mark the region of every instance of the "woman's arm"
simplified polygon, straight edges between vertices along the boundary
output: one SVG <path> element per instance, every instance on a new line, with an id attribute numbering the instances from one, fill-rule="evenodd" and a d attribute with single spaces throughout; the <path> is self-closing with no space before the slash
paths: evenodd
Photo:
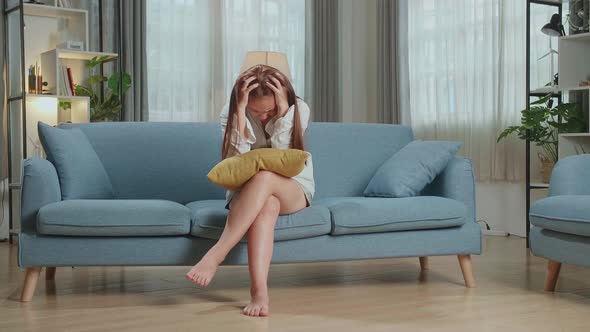
<path id="1" fill-rule="evenodd" d="M 271 145 L 273 148 L 286 149 L 290 147 L 291 139 L 291 135 L 293 127 L 293 122 L 295 107 L 293 104 L 284 116 L 277 118 L 272 125 Z M 301 99 L 297 99 L 302 130 L 303 134 L 308 126 L 310 115 L 310 110 L 308 105 Z"/>
<path id="2" fill-rule="evenodd" d="M 231 143 L 233 147 L 235 147 L 236 151 L 240 154 L 250 151 L 251 145 L 255 143 L 256 139 L 254 133 L 253 128 L 250 122 L 245 115 L 239 116 L 234 115 L 233 127 L 231 131 Z M 225 105 L 220 115 L 222 138 L 225 132 L 227 126 L 229 110 L 229 106 Z M 242 126 L 242 130 L 238 129 Z M 246 134 L 248 136 L 243 136 Z"/>

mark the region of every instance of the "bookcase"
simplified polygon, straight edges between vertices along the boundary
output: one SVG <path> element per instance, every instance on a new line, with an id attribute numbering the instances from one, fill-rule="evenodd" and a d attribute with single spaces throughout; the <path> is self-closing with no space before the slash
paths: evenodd
<path id="1" fill-rule="evenodd" d="M 38 137 L 37 128 L 38 120 L 51 125 L 58 125 L 66 122 L 81 123 L 90 121 L 90 98 L 85 96 L 77 96 L 60 86 L 60 68 L 62 64 L 70 69 L 73 84 L 85 84 L 90 74 L 86 66 L 87 62 L 95 57 L 103 56 L 109 61 L 118 61 L 118 53 L 97 52 L 89 50 L 89 13 L 87 9 L 69 8 L 79 6 L 84 0 L 43 0 L 43 4 L 28 3 L 21 0 L 4 0 L 3 13 L 6 19 L 7 63 L 8 99 L 8 125 L 9 229 L 9 242 L 17 234 L 20 216 L 21 169 L 23 159 L 31 157 L 46 157 Z M 39 69 L 35 74 L 40 75 L 45 85 L 39 90 L 30 91 L 28 68 L 32 66 Z M 65 48 L 67 41 L 77 42 L 82 47 L 72 48 Z M 102 16 L 100 19 L 99 29 L 102 29 Z M 103 1 L 97 0 L 101 9 Z M 102 39 L 99 45 L 102 50 Z M 99 31 L 100 39 L 103 32 Z"/>
<path id="2" fill-rule="evenodd" d="M 530 102 L 544 96 L 549 95 L 559 103 L 566 102 L 575 102 L 585 113 L 585 118 L 588 123 L 587 128 L 590 128 L 590 116 L 588 110 L 590 103 L 590 86 L 580 86 L 581 82 L 590 81 L 590 32 L 576 33 L 569 32 L 566 36 L 557 37 L 557 64 L 558 82 L 557 86 L 547 86 L 532 88 L 534 84 L 530 80 L 531 64 L 532 60 L 530 56 L 531 50 L 531 29 L 540 29 L 541 26 L 531 26 L 531 6 L 550 6 L 562 19 L 562 23 L 566 25 L 564 12 L 568 12 L 572 1 L 564 0 L 527 0 L 527 42 L 526 47 L 527 67 L 526 88 L 527 112 L 530 107 Z M 528 212 L 530 208 L 532 198 L 540 198 L 548 193 L 549 183 L 544 183 L 534 178 L 532 173 L 531 152 L 533 152 L 530 141 L 526 140 L 526 224 L 527 248 L 530 225 Z M 563 133 L 558 135 L 558 159 L 573 155 L 590 153 L 590 132 L 581 133 Z"/>

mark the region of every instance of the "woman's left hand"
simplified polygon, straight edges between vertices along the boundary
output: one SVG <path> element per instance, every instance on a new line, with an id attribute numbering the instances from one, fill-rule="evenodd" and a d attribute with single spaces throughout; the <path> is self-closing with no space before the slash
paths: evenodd
<path id="1" fill-rule="evenodd" d="M 289 105 L 287 95 L 287 88 L 281 84 L 281 83 L 276 77 L 270 76 L 272 82 L 266 82 L 267 86 L 274 92 L 275 98 L 275 102 L 277 106 L 278 110 L 277 117 L 283 117 L 287 112 L 290 106 Z"/>

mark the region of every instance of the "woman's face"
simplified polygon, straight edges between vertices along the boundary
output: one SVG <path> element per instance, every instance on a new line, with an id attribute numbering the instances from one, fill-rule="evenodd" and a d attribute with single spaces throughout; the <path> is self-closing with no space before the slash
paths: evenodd
<path id="1" fill-rule="evenodd" d="M 252 97 L 249 98 L 247 107 L 251 114 L 256 117 L 262 121 L 266 121 L 275 116 L 277 112 L 276 111 L 276 106 L 275 99 L 273 95 L 268 95 L 270 96 Z"/>

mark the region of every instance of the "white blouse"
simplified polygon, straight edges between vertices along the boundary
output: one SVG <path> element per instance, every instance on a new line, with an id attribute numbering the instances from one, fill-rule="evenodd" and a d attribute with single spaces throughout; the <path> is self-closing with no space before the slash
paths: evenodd
<path id="1" fill-rule="evenodd" d="M 290 147 L 295 106 L 293 104 L 283 117 L 275 117 L 267 122 L 265 126 L 265 130 L 270 136 L 271 148 L 286 149 Z M 248 137 L 244 139 L 237 129 L 237 115 L 234 114 L 234 119 L 231 134 L 231 143 L 240 154 L 247 152 L 251 150 L 251 145 L 256 142 L 256 137 L 252 125 L 246 116 L 246 121 L 247 133 Z M 301 184 L 308 200 L 311 200 L 315 192 L 315 183 L 313 177 L 313 165 L 311 152 L 303 169 L 303 171 L 292 178 Z M 303 134 L 308 126 L 310 115 L 310 110 L 308 105 L 301 99 L 297 99 L 301 125 Z M 227 126 L 227 122 L 229 114 L 229 105 L 225 105 L 220 115 L 221 130 L 223 136 Z"/>

